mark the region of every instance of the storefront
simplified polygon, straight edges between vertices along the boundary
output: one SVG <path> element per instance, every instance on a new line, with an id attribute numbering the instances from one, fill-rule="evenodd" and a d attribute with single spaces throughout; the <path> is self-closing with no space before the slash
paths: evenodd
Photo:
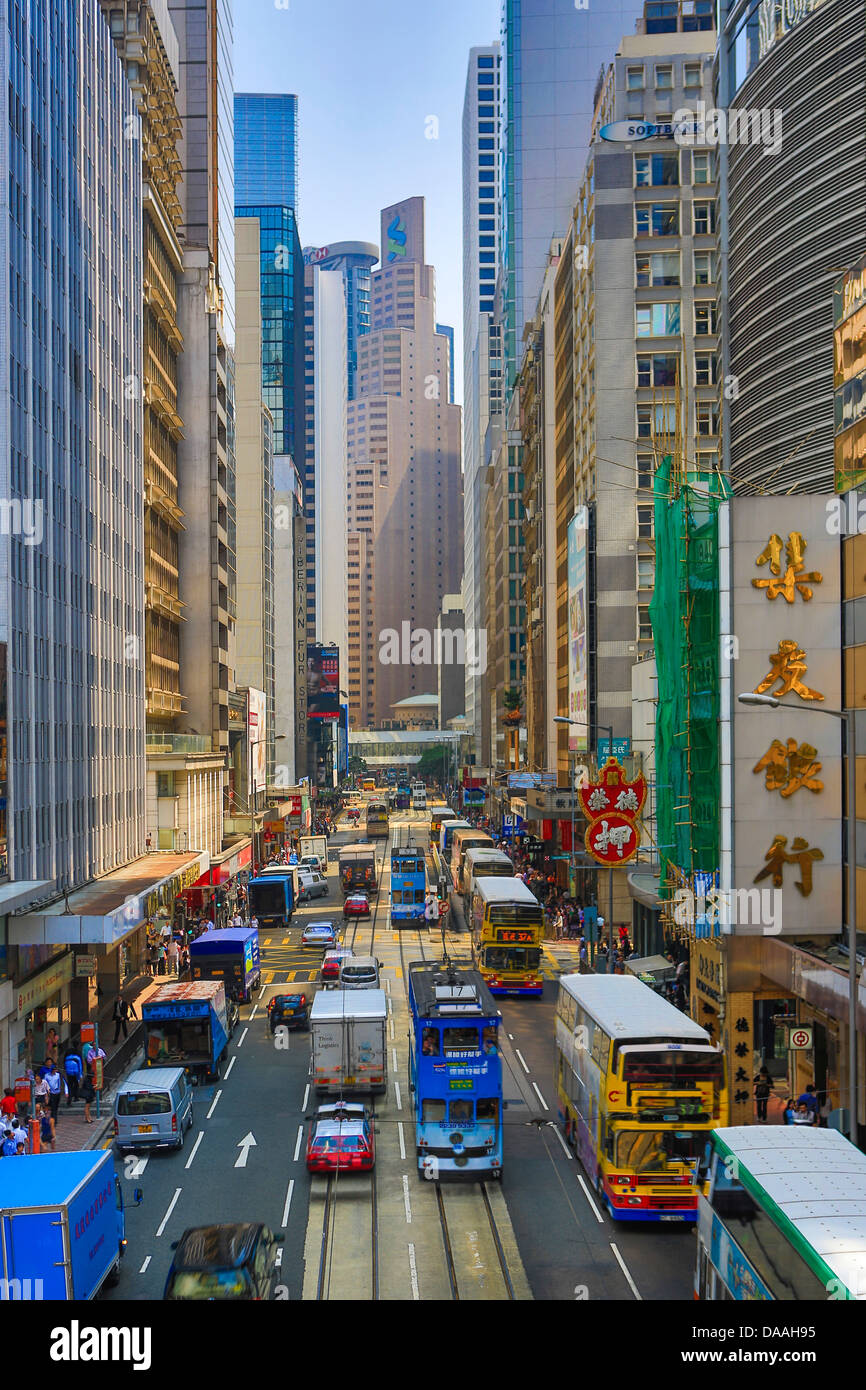
<path id="1" fill-rule="evenodd" d="M 46 1058 L 46 1041 L 49 1031 L 54 1029 L 63 1044 L 71 1032 L 71 992 L 74 975 L 74 955 L 67 949 L 47 966 L 23 981 L 14 991 L 15 1020 L 10 1027 L 10 1058 L 17 1075 Z"/>

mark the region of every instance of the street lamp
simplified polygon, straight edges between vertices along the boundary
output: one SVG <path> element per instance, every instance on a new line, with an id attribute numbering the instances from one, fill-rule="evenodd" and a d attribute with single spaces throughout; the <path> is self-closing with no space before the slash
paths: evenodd
<path id="1" fill-rule="evenodd" d="M 845 741 L 848 760 L 848 804 L 847 808 L 849 987 L 849 1139 L 856 1144 L 857 1126 L 857 941 L 856 918 L 856 770 L 855 725 L 853 711 L 833 710 L 810 705 L 799 712 L 828 715 L 841 721 L 845 729 Z M 736 697 L 742 705 L 778 708 L 783 703 L 778 697 L 754 692 L 743 692 Z"/>
<path id="2" fill-rule="evenodd" d="M 255 819 L 257 808 L 257 791 L 255 783 L 255 763 L 253 755 L 253 749 L 266 743 L 270 740 L 266 737 L 249 742 L 249 769 L 250 791 L 249 801 L 251 824 L 251 875 L 254 876 L 256 865 L 255 838 Z M 275 735 L 273 742 L 286 740 L 286 735 Z"/>

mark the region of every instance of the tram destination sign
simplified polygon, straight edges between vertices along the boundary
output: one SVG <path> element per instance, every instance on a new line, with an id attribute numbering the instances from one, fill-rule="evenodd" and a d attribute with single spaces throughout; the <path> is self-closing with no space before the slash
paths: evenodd
<path id="1" fill-rule="evenodd" d="M 494 940 L 501 943 L 508 944 L 532 944 L 534 939 L 532 931 L 512 929 L 499 929 L 494 932 Z"/>

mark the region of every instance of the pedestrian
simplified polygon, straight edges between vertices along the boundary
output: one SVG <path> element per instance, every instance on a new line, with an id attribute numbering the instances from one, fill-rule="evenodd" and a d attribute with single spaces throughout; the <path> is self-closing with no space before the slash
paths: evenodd
<path id="1" fill-rule="evenodd" d="M 101 1046 L 92 1046 L 86 1063 L 90 1075 L 92 1079 L 94 1089 L 96 1089 L 97 1063 L 106 1060 L 106 1054 L 104 1050 Z"/>
<path id="2" fill-rule="evenodd" d="M 817 1123 L 820 1112 L 820 1106 L 814 1084 L 809 1083 L 806 1087 L 805 1090 L 800 1096 L 797 1101 L 798 1107 L 804 1104 L 807 1108 L 813 1117 L 813 1121 Z"/>
<path id="3" fill-rule="evenodd" d="M 796 1110 L 793 1116 L 793 1124 L 798 1125 L 813 1125 L 815 1121 L 815 1114 L 805 1102 L 798 1102 Z"/>
<path id="4" fill-rule="evenodd" d="M 73 1101 L 79 1100 L 79 1083 L 84 1070 L 81 1056 L 73 1050 L 71 1044 L 64 1055 L 63 1068 L 66 1080 L 68 1093 L 67 1100 L 67 1109 Z"/>
<path id="5" fill-rule="evenodd" d="M 33 1085 L 34 1099 L 37 1106 L 41 1104 L 48 1105 L 48 1098 L 47 1071 L 40 1070 L 35 1077 Z"/>
<path id="6" fill-rule="evenodd" d="M 55 1122 L 50 1110 L 46 1105 L 37 1110 L 40 1132 L 40 1148 L 54 1151 L 55 1145 L 56 1129 Z"/>
<path id="7" fill-rule="evenodd" d="M 789 1125 L 794 1124 L 794 1116 L 796 1112 L 796 1104 L 793 1097 L 789 1097 L 786 1102 L 784 1113 L 784 1124 Z"/>
<path id="8" fill-rule="evenodd" d="M 250 920 L 251 927 L 258 931 L 259 927 L 259 922 L 257 916 L 253 915 Z"/>
<path id="9" fill-rule="evenodd" d="M 168 970 L 170 974 L 178 974 L 179 948 L 176 940 L 172 938 L 166 947 L 167 953 Z"/>
<path id="10" fill-rule="evenodd" d="M 21 1123 L 17 1117 L 11 1121 L 11 1129 L 13 1140 L 16 1144 L 16 1148 L 26 1153 L 29 1147 L 29 1140 L 26 1128 Z"/>
<path id="11" fill-rule="evenodd" d="M 13 1088 L 5 1087 L 2 1101 L 0 1101 L 0 1124 L 4 1130 L 17 1112 L 17 1103 L 15 1097 L 15 1093 Z"/>
<path id="12" fill-rule="evenodd" d="M 115 1023 L 115 1034 L 113 1042 L 117 1044 L 122 1028 L 124 1039 L 128 1038 L 128 1022 L 129 1018 L 137 1019 L 137 1015 L 133 1004 L 131 1004 L 119 993 L 115 999 L 112 1017 Z M 161 945 L 160 949 L 163 954 L 163 962 L 165 955 L 165 947 Z M 164 974 L 164 968 L 159 972 Z"/>
<path id="13" fill-rule="evenodd" d="M 2 1146 L 0 1146 L 0 1156 L 16 1156 L 17 1152 L 17 1145 L 13 1137 L 12 1130 L 8 1128 L 5 1132 Z"/>
<path id="14" fill-rule="evenodd" d="M 63 1078 L 53 1061 L 45 1078 L 48 1094 L 48 1103 L 50 1107 L 52 1120 L 56 1123 L 58 1116 L 58 1112 L 63 1093 L 67 1088 Z"/>
<path id="15" fill-rule="evenodd" d="M 236 910 L 231 919 L 231 926 L 234 928 L 239 928 L 243 926 L 243 919 L 239 911 Z"/>
<path id="16" fill-rule="evenodd" d="M 757 1116 L 758 1121 L 767 1122 L 767 1117 L 768 1098 L 774 1089 L 774 1083 L 766 1066 L 762 1066 L 753 1081 L 754 1092 Z"/>
<path id="17" fill-rule="evenodd" d="M 90 1107 L 92 1102 L 95 1098 L 95 1092 L 93 1080 L 88 1073 L 81 1082 L 80 1093 L 81 1098 L 84 1102 L 84 1120 L 88 1125 L 93 1123 L 91 1116 Z"/>
<path id="18" fill-rule="evenodd" d="M 45 1041 L 45 1055 L 47 1061 L 55 1061 L 60 1040 L 56 1029 L 52 1027 L 48 1031 Z"/>

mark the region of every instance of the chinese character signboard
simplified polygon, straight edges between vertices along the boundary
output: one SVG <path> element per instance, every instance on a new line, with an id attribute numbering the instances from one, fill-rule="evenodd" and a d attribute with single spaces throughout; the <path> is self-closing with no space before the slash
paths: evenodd
<path id="1" fill-rule="evenodd" d="M 642 774 L 632 781 L 627 780 L 623 769 L 616 759 L 610 758 L 600 771 L 598 780 L 579 788 L 577 794 L 583 811 L 590 823 L 585 832 L 585 848 L 597 863 L 609 866 L 627 863 L 634 857 L 640 844 L 640 833 L 637 822 L 646 797 L 646 783 Z"/>
<path id="2" fill-rule="evenodd" d="M 750 691 L 779 698 L 779 708 L 740 705 L 734 699 L 734 846 L 732 886 L 740 895 L 750 892 L 767 899 L 767 910 L 732 923 L 736 934 L 835 934 L 841 921 L 841 723 L 818 713 L 842 708 L 841 662 L 840 545 L 827 526 L 828 497 L 750 497 L 733 503 L 733 606 L 731 631 L 736 635 L 735 694 Z M 776 893 L 772 912 L 769 895 Z"/>

